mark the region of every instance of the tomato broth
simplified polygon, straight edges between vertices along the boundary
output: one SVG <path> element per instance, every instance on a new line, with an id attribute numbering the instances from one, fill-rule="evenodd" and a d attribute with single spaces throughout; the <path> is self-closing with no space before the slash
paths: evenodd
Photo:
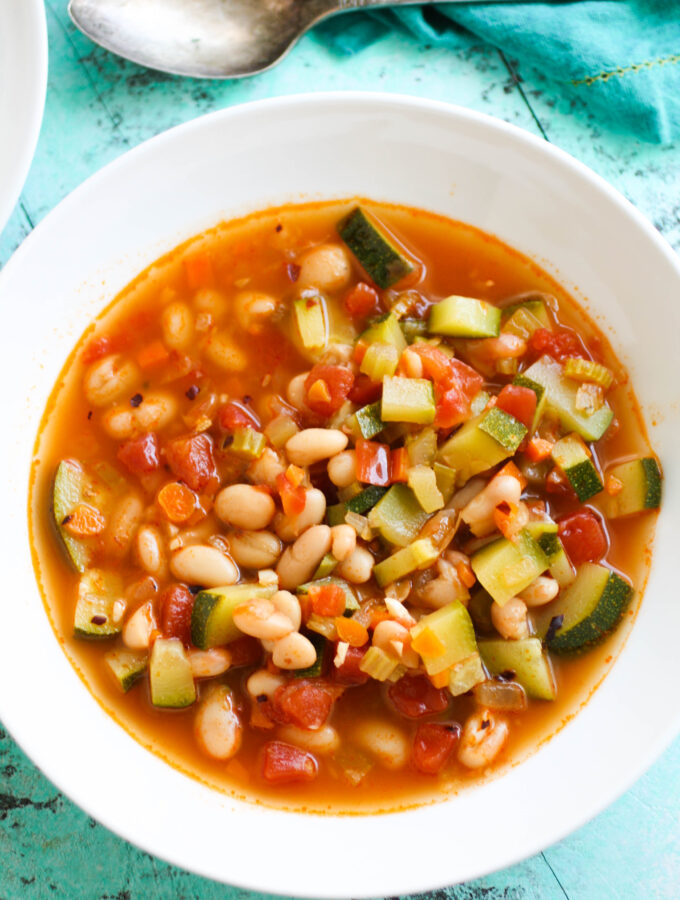
<path id="1" fill-rule="evenodd" d="M 628 377 L 603 334 L 578 303 L 536 263 L 479 229 L 423 211 L 361 200 L 288 206 L 220 225 L 170 252 L 123 290 L 82 336 L 53 390 L 36 443 L 30 503 L 35 568 L 48 615 L 67 656 L 96 700 L 141 744 L 183 772 L 217 789 L 251 801 L 312 812 L 378 812 L 431 802 L 507 769 L 541 745 L 576 713 L 605 675 L 628 635 L 647 578 L 658 497 L 624 508 L 622 497 L 637 496 L 621 464 L 642 461 L 650 479 L 661 478 Z M 325 576 L 315 562 L 304 583 L 332 579 L 309 589 L 289 584 L 302 618 L 291 653 L 317 652 L 317 669 L 301 677 L 277 644 L 288 636 L 260 637 L 221 620 L 224 640 L 215 643 L 196 621 L 196 605 L 222 586 L 185 579 L 176 557 L 190 546 L 211 546 L 237 574 L 226 582 L 263 587 L 269 604 L 281 561 L 295 541 L 281 523 L 312 490 L 323 493 L 325 514 L 312 524 L 324 541 Z M 545 606 L 518 605 L 526 631 L 505 638 L 489 618 L 508 606 L 482 556 L 492 542 L 546 547 L 536 522 L 548 522 L 567 550 L 567 571 L 537 563 L 543 586 L 559 591 Z M 435 540 L 426 528 L 476 478 L 484 490 L 501 471 L 522 483 L 522 500 L 498 502 L 489 526 L 458 518 L 453 540 L 426 564 L 378 584 L 379 565 L 412 546 Z M 540 358 L 563 371 L 567 358 L 598 363 L 593 379 L 562 382 L 579 387 L 576 421 L 590 421 L 609 406 L 614 416 L 601 437 L 577 436 L 552 405 L 537 423 L 530 420 L 543 401 L 521 382 Z M 235 541 L 248 527 L 220 519 L 219 492 L 239 482 L 255 487 L 277 507 L 270 532 L 277 559 L 261 567 L 235 564 Z M 516 450 L 465 478 L 446 450 L 455 434 L 493 409 L 521 425 Z M 372 454 L 365 478 L 342 488 L 329 478 L 328 456 L 299 465 L 287 442 L 311 427 L 346 435 L 341 452 Z M 478 312 L 520 304 L 515 332 L 501 318 L 500 335 L 517 356 L 497 356 L 499 334 L 452 335 L 460 323 L 433 330 L 433 308 L 450 298 L 472 298 Z M 411 538 L 395 544 L 371 507 L 346 519 L 353 498 L 371 486 L 425 503 Z M 357 431 L 356 410 L 386 402 L 387 383 L 410 381 L 434 398 L 432 412 L 417 408 L 422 421 L 386 419 L 370 438 Z M 595 567 L 624 593 L 616 621 L 600 627 L 595 604 L 589 617 L 562 603 L 585 564 Z M 387 288 L 351 236 L 341 241 L 337 228 L 358 210 L 406 272 Z M 491 645 L 533 639 L 554 700 L 534 697 L 544 689 L 491 659 Z M 331 709 L 321 726 L 334 732 L 320 752 L 308 738 L 320 724 L 285 711 L 281 691 L 293 683 L 316 686 Z M 434 645 L 446 641 L 428 617 L 444 609 L 476 629 L 470 654 L 437 672 Z M 176 654 L 189 677 L 187 700 L 157 702 L 153 657 L 158 642 Z M 483 765 L 466 766 L 461 749 L 475 713 L 508 730 L 500 750 Z M 228 712 L 240 732 L 232 753 L 211 754 L 211 736 L 197 736 L 200 709 L 219 691 L 220 713 Z M 386 370 L 366 376 L 367 331 L 390 310 L 406 338 L 386 355 Z M 74 635 L 74 615 L 83 578 L 92 571 L 115 577 L 113 606 L 95 598 L 96 614 Z M 363 581 L 332 554 L 337 525 L 349 522 L 376 569 Z M 601 481 L 590 497 L 570 466 L 550 456 L 567 437 L 581 467 L 591 462 Z M 144 658 L 134 687 L 114 677 L 104 655 L 126 649 Z M 305 346 L 306 311 L 296 312 L 295 301 L 321 305 L 327 334 L 322 346 Z M 454 366 L 473 387 L 456 398 L 453 417 L 434 366 Z M 408 716 L 394 699 L 403 681 L 420 701 L 432 689 L 439 698 L 419 717 Z M 384 671 L 365 662 L 380 623 L 393 622 L 407 634 L 374 654 Z M 318 248 L 337 248 L 334 273 L 318 286 L 309 259 Z M 129 362 L 129 381 L 109 398 L 92 371 L 115 357 L 109 385 Z M 414 463 L 414 440 L 430 427 L 438 458 Z M 139 547 L 144 526 L 156 536 L 162 558 L 154 569 Z M 500 696 L 510 683 L 511 707 L 489 708 L 479 685 L 491 685 Z M 272 692 L 253 697 L 247 680 L 260 669 L 274 677 Z M 345 640 L 340 617 L 365 630 L 368 642 L 357 647 Z M 302 405 L 293 403 L 291 381 L 309 370 L 318 374 L 304 381 Z M 140 638 L 127 623 L 145 605 L 151 618 Z M 473 656 L 476 675 L 454 690 L 454 676 Z M 531 400 L 528 427 L 522 426 L 517 398 Z M 449 576 L 441 604 L 427 586 Z M 257 462 L 279 459 L 275 474 L 261 475 Z M 352 659 L 360 685 L 339 677 Z M 381 723 L 375 744 L 357 728 Z M 179 339 L 172 330 L 186 313 L 191 324 Z M 200 665 L 225 666 L 210 678 L 201 676 Z M 193 643 L 200 631 L 203 653 L 219 652 L 203 659 Z M 283 439 L 267 428 L 274 418 L 283 429 Z M 354 600 L 336 592 L 344 578 Z M 398 738 L 396 750 L 384 736 L 391 728 Z M 323 605 L 341 602 L 334 618 Z M 341 397 L 344 373 L 353 386 Z M 128 498 L 129 528 L 121 526 Z"/>

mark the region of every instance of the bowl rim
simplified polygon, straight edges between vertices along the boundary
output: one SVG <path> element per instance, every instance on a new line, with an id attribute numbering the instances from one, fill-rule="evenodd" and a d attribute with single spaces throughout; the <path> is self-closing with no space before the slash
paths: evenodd
<path id="1" fill-rule="evenodd" d="M 531 154 L 542 155 L 569 169 L 591 189 L 608 199 L 622 215 L 631 220 L 666 259 L 680 282 L 680 262 L 671 247 L 644 216 L 614 188 L 593 171 L 561 149 L 514 125 L 488 115 L 446 103 L 402 94 L 386 94 L 370 91 L 332 91 L 264 99 L 217 111 L 174 127 L 138 145 L 91 176 L 56 206 L 19 247 L 0 274 L 0 296 L 6 281 L 20 265 L 42 233 L 84 195 L 131 163 L 158 152 L 177 137 L 224 119 L 236 120 L 254 115 L 266 115 L 269 109 L 295 110 L 322 105 L 326 111 L 332 105 L 366 108 L 380 106 L 405 111 L 426 111 L 446 118 L 450 127 L 455 128 L 456 122 L 477 125 L 486 130 L 489 138 L 508 140 Z M 197 874 L 248 889 L 280 894 L 289 893 L 290 885 L 279 886 L 279 880 L 263 867 L 251 877 L 232 879 L 227 872 L 192 864 L 190 859 L 167 856 L 152 834 L 143 835 L 90 805 L 86 786 L 63 783 L 58 765 L 53 765 L 48 746 L 29 746 L 22 741 L 21 722 L 6 720 L 5 725 L 33 762 L 65 795 L 117 835 L 150 853 Z M 680 730 L 680 711 L 675 719 L 670 716 L 660 726 L 639 757 L 637 765 L 608 783 L 608 787 L 584 809 L 549 827 L 517 850 L 496 853 L 492 864 L 465 871 L 458 880 L 469 880 L 509 866 L 541 851 L 591 820 L 633 784 L 663 751 Z M 363 889 L 356 879 L 351 894 L 355 897 L 372 897 L 428 891 L 442 887 L 441 876 L 432 881 L 416 870 L 408 881 L 401 876 L 398 884 L 386 874 L 379 891 Z M 298 897 L 338 897 L 350 896 L 330 883 L 314 887 L 294 887 Z M 429 810 L 447 805 L 442 803 L 394 814 L 425 818 Z M 280 815 L 279 811 L 267 810 L 268 814 Z M 282 813 L 288 817 L 300 814 Z"/>

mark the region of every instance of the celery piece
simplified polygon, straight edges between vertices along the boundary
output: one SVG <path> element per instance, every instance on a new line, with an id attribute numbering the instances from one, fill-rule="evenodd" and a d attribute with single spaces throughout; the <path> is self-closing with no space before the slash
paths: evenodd
<path id="1" fill-rule="evenodd" d="M 564 362 L 564 373 L 568 378 L 582 382 L 591 382 L 600 386 L 606 390 L 611 387 L 614 380 L 613 374 L 608 368 L 601 364 L 594 361 L 575 357 L 569 357 Z"/>
<path id="2" fill-rule="evenodd" d="M 360 670 L 374 679 L 382 682 L 388 680 L 390 677 L 400 665 L 398 660 L 390 656 L 383 650 L 375 646 L 371 646 L 364 655 L 359 664 Z"/>
<path id="3" fill-rule="evenodd" d="M 525 307 L 518 307 L 504 322 L 502 326 L 502 332 L 511 334 L 525 340 L 533 334 L 537 330 L 545 327 L 543 323 L 529 310 Z"/>
<path id="4" fill-rule="evenodd" d="M 408 342 L 411 343 L 418 337 L 425 336 L 427 335 L 427 323 L 424 319 L 412 318 L 410 317 L 401 319 L 401 326 L 404 334 Z"/>
<path id="5" fill-rule="evenodd" d="M 422 617 L 411 630 L 411 647 L 418 652 L 429 675 L 435 675 L 448 669 L 478 652 L 473 623 L 466 608 L 459 600 L 455 600 L 442 608 Z"/>
<path id="6" fill-rule="evenodd" d="M 463 424 L 446 442 L 439 451 L 438 460 L 456 470 L 456 486 L 461 487 L 472 477 L 491 468 L 505 459 L 513 455 L 514 450 L 505 448 L 488 430 L 481 427 L 489 413 L 496 409 L 492 408 Z"/>
<path id="7" fill-rule="evenodd" d="M 260 459 L 268 441 L 263 434 L 248 426 L 235 428 L 232 442 L 229 446 L 229 451 L 240 458 L 248 460 Z"/>
<path id="8" fill-rule="evenodd" d="M 381 405 L 381 419 L 386 422 L 405 422 L 417 424 L 431 424 L 435 417 L 435 402 L 432 382 L 427 379 L 395 377 L 386 376 L 383 383 L 383 391 Z"/>
<path id="9" fill-rule="evenodd" d="M 314 580 L 325 578 L 331 574 L 338 564 L 338 560 L 330 553 L 326 553 L 322 559 L 313 575 Z"/>
<path id="10" fill-rule="evenodd" d="M 432 513 L 444 506 L 445 501 L 438 487 L 434 470 L 428 466 L 418 465 L 409 469 L 408 476 L 408 484 L 423 509 L 427 513 Z"/>
<path id="11" fill-rule="evenodd" d="M 506 450 L 513 454 L 515 453 L 527 433 L 527 428 L 512 415 L 497 407 L 494 407 L 483 414 L 479 424 L 479 429 L 492 437 Z"/>
<path id="12" fill-rule="evenodd" d="M 501 607 L 528 586 L 543 572 L 548 568 L 549 562 L 540 546 L 527 530 L 523 529 L 515 542 L 502 538 L 487 545 L 473 554 L 471 561 L 472 568 L 479 582 Z"/>
<path id="13" fill-rule="evenodd" d="M 374 322 L 360 335 L 360 339 L 364 344 L 369 345 L 376 343 L 386 343 L 394 346 L 400 355 L 407 346 L 406 340 L 403 333 L 398 318 L 392 313 L 388 313 Z"/>
<path id="14" fill-rule="evenodd" d="M 471 411 L 473 416 L 478 416 L 485 410 L 490 398 L 490 394 L 486 391 L 480 390 L 471 401 Z"/>
<path id="15" fill-rule="evenodd" d="M 362 360 L 360 368 L 360 372 L 366 375 L 374 382 L 381 382 L 384 376 L 392 376 L 396 370 L 399 360 L 399 353 L 396 347 L 392 344 L 380 342 L 376 342 L 369 345 Z"/>
<path id="16" fill-rule="evenodd" d="M 380 400 L 359 409 L 355 414 L 355 419 L 359 432 L 364 439 L 369 440 L 381 432 L 385 426 L 380 416 L 380 409 L 381 407 Z"/>
<path id="17" fill-rule="evenodd" d="M 455 491 L 456 479 L 456 471 L 451 467 L 435 461 L 433 468 L 436 480 L 436 484 L 443 497 L 445 503 L 448 503 Z"/>
<path id="18" fill-rule="evenodd" d="M 423 509 L 413 492 L 406 484 L 396 484 L 391 486 L 385 494 L 373 507 L 368 516 L 369 524 L 378 531 L 385 540 L 392 544 L 404 547 L 413 541 L 428 518 L 428 513 Z"/>
<path id="19" fill-rule="evenodd" d="M 324 299 L 318 294 L 311 292 L 304 292 L 308 295 L 294 301 L 294 314 L 300 338 L 305 349 L 310 350 L 320 349 L 326 346 L 328 342 L 328 318 Z"/>
<path id="20" fill-rule="evenodd" d="M 449 690 L 454 697 L 466 693 L 476 685 L 486 680 L 486 676 L 479 653 L 475 652 L 465 659 L 454 665 L 451 670 L 449 684 Z"/>
<path id="21" fill-rule="evenodd" d="M 332 527 L 336 525 L 343 524 L 346 512 L 346 504 L 341 502 L 327 507 L 326 512 L 326 521 L 329 526 Z"/>
<path id="22" fill-rule="evenodd" d="M 271 420 L 264 429 L 264 434 L 272 445 L 274 447 L 278 449 L 284 446 L 288 439 L 298 433 L 299 429 L 294 420 L 288 415 L 282 414 Z"/>
<path id="23" fill-rule="evenodd" d="M 377 564 L 374 568 L 373 574 L 379 586 L 384 587 L 394 582 L 416 570 L 426 568 L 436 561 L 440 553 L 429 538 L 421 538 Z"/>
<path id="24" fill-rule="evenodd" d="M 436 304 L 431 308 L 428 326 L 430 332 L 454 337 L 473 338 L 497 337 L 500 332 L 501 310 L 489 303 L 476 299 L 453 295 Z"/>
<path id="25" fill-rule="evenodd" d="M 339 235 L 374 282 L 382 289 L 387 289 L 411 272 L 414 267 L 384 228 L 380 225 L 360 207 L 356 207 L 337 226 Z"/>
<path id="26" fill-rule="evenodd" d="M 495 369 L 497 373 L 504 375 L 516 375 L 519 367 L 517 358 L 506 358 L 498 360 L 495 364 Z"/>
<path id="27" fill-rule="evenodd" d="M 408 453 L 409 461 L 412 466 L 432 464 L 437 454 L 437 436 L 434 428 L 423 428 L 414 434 L 406 437 L 405 446 Z"/>

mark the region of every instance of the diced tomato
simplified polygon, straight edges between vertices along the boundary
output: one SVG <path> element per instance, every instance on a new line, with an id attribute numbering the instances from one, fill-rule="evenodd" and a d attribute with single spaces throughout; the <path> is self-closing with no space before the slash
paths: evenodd
<path id="1" fill-rule="evenodd" d="M 261 661 L 263 653 L 263 648 L 261 643 L 258 639 L 245 635 L 228 644 L 228 648 L 231 658 L 230 668 L 244 667 L 257 664 Z"/>
<path id="2" fill-rule="evenodd" d="M 560 328 L 553 332 L 544 328 L 539 328 L 531 335 L 528 342 L 529 355 L 535 359 L 546 354 L 560 362 L 569 357 L 586 357 L 587 355 L 580 340 L 576 334 L 568 329 Z"/>
<path id="3" fill-rule="evenodd" d="M 559 536 L 572 563 L 577 566 L 586 561 L 597 562 L 603 558 L 608 548 L 608 540 L 600 519 L 591 509 L 584 509 L 581 511 L 564 516 L 557 520 Z"/>
<path id="4" fill-rule="evenodd" d="M 148 369 L 156 367 L 168 361 L 170 357 L 170 353 L 161 340 L 155 340 L 141 348 L 137 353 L 136 357 L 139 365 L 142 369 Z"/>
<path id="5" fill-rule="evenodd" d="M 341 666 L 332 668 L 332 676 L 333 680 L 342 685 L 358 685 L 366 683 L 370 677 L 360 669 L 359 665 L 369 646 L 367 642 L 363 647 L 356 647 L 350 646 L 347 651 L 345 658 Z"/>
<path id="6" fill-rule="evenodd" d="M 341 616 L 345 609 L 346 603 L 346 596 L 344 591 L 340 585 L 336 584 L 322 584 L 310 588 L 309 593 L 313 613 L 321 616 L 334 617 Z"/>
<path id="7" fill-rule="evenodd" d="M 433 723 L 423 723 L 418 726 L 414 739 L 412 754 L 412 759 L 414 767 L 423 774 L 436 775 L 444 768 L 457 744 L 460 737 L 460 726 L 453 724 L 449 725 Z"/>
<path id="8" fill-rule="evenodd" d="M 106 336 L 91 339 L 85 347 L 81 355 L 81 359 L 84 364 L 89 364 L 94 362 L 112 352 L 114 350 L 112 339 Z"/>
<path id="9" fill-rule="evenodd" d="M 348 395 L 348 399 L 359 406 L 363 406 L 374 402 L 378 400 L 382 393 L 382 383 L 374 382 L 366 375 L 362 373 L 357 376 L 353 386 Z"/>
<path id="10" fill-rule="evenodd" d="M 391 455 L 391 483 L 403 483 L 408 481 L 408 471 L 410 464 L 407 448 L 403 447 L 392 450 Z"/>
<path id="11" fill-rule="evenodd" d="M 303 485 L 294 486 L 284 473 L 279 473 L 276 478 L 276 483 L 280 496 L 284 512 L 288 516 L 296 516 L 304 510 L 306 502 L 306 492 Z"/>
<path id="12" fill-rule="evenodd" d="M 423 374 L 427 377 L 431 378 L 436 384 L 446 384 L 449 374 L 449 365 L 450 359 L 442 350 L 430 344 L 420 343 L 416 343 L 409 348 L 420 357 L 423 365 Z"/>
<path id="13" fill-rule="evenodd" d="M 364 483 L 379 486 L 386 486 L 390 484 L 390 450 L 389 445 L 360 439 L 356 443 L 356 462 L 357 480 Z"/>
<path id="14" fill-rule="evenodd" d="M 241 427 L 250 427 L 259 430 L 260 424 L 254 414 L 247 410 L 242 406 L 233 402 L 229 402 L 219 410 L 217 418 L 219 424 L 224 430 L 231 431 Z"/>
<path id="15" fill-rule="evenodd" d="M 269 713 L 271 718 L 281 724 L 292 724 L 305 729 L 319 729 L 324 723 L 330 714 L 336 695 L 333 688 L 321 682 L 304 679 L 297 679 L 279 687 L 274 694 L 269 704 Z"/>
<path id="16" fill-rule="evenodd" d="M 470 405 L 473 398 L 480 390 L 484 382 L 483 377 L 472 368 L 456 359 L 447 357 L 439 348 L 426 344 L 415 344 L 410 348 L 419 355 L 422 361 L 424 375 L 432 379 L 435 385 L 436 405 L 435 427 L 448 430 L 469 418 L 471 414 Z"/>
<path id="17" fill-rule="evenodd" d="M 306 403 L 311 410 L 319 415 L 327 418 L 333 415 L 342 405 L 354 385 L 354 375 L 347 367 L 318 364 L 313 367 L 305 381 Z M 317 381 L 323 382 L 327 389 L 324 397 L 318 396 L 318 392 L 310 394 L 310 390 Z"/>
<path id="18" fill-rule="evenodd" d="M 164 590 L 160 596 L 159 603 L 161 614 L 161 630 L 164 637 L 177 637 L 186 645 L 191 645 L 191 619 L 195 598 L 185 585 L 179 584 L 173 584 Z"/>
<path id="19" fill-rule="evenodd" d="M 344 307 L 351 318 L 364 318 L 371 313 L 379 311 L 379 296 L 377 291 L 365 282 L 360 282 L 352 288 L 344 298 Z"/>
<path id="20" fill-rule="evenodd" d="M 410 718 L 417 718 L 444 711 L 447 707 L 450 695 L 446 689 L 436 689 L 424 675 L 406 675 L 389 687 L 388 696 L 396 708 L 401 714 Z"/>
<path id="21" fill-rule="evenodd" d="M 503 387 L 497 398 L 496 407 L 505 411 L 527 427 L 531 427 L 536 409 L 537 397 L 535 392 L 529 388 L 509 384 Z"/>
<path id="22" fill-rule="evenodd" d="M 211 438 L 205 433 L 175 438 L 167 443 L 165 450 L 167 461 L 177 478 L 185 482 L 192 490 L 200 492 L 211 487 L 216 487 L 219 482 L 216 465 L 213 454 L 213 446 Z"/>
<path id="23" fill-rule="evenodd" d="M 193 290 L 213 285 L 214 280 L 213 269 L 211 260 L 207 253 L 198 252 L 186 257 L 183 261 L 188 287 Z"/>
<path id="24" fill-rule="evenodd" d="M 117 453 L 117 457 L 133 474 L 140 475 L 147 474 L 156 470 L 160 465 L 159 445 L 157 435 L 152 432 L 147 432 L 122 444 Z"/>
<path id="25" fill-rule="evenodd" d="M 315 757 L 310 753 L 290 744 L 280 741 L 270 741 L 264 745 L 262 760 L 262 776 L 268 783 L 279 784 L 301 781 L 312 781 L 318 776 L 318 764 Z"/>
<path id="26" fill-rule="evenodd" d="M 445 392 L 438 397 L 436 408 L 434 426 L 439 429 L 449 429 L 463 422 L 470 417 L 470 398 L 460 392 L 455 388 Z"/>

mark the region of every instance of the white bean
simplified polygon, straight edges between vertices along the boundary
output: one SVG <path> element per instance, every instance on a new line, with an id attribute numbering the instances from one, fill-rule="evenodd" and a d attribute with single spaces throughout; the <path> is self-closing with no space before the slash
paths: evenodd
<path id="1" fill-rule="evenodd" d="M 375 758 L 378 763 L 387 769 L 396 770 L 404 767 L 408 762 L 410 755 L 410 744 L 405 734 L 390 719 L 373 718 L 362 720 L 354 732 L 354 737 L 357 744 Z"/>
<path id="2" fill-rule="evenodd" d="M 104 412 L 101 419 L 101 423 L 108 436 L 117 441 L 123 441 L 132 437 L 135 431 L 136 425 L 134 413 L 133 409 L 126 406 L 116 406 L 108 409 Z"/>
<path id="3" fill-rule="evenodd" d="M 83 385 L 86 398 L 89 404 L 95 407 L 105 406 L 120 398 L 124 393 L 132 391 L 139 378 L 139 371 L 135 363 L 118 354 L 113 354 L 96 361 L 88 369 L 85 375 Z"/>
<path id="4" fill-rule="evenodd" d="M 272 497 L 265 491 L 248 484 L 233 484 L 223 489 L 217 496 L 215 502 L 215 512 L 222 521 L 235 527 L 257 531 L 266 528 L 272 520 L 276 510 Z"/>
<path id="5" fill-rule="evenodd" d="M 173 396 L 164 392 L 156 392 L 144 395 L 142 402 L 134 411 L 135 423 L 138 429 L 144 431 L 157 431 L 167 426 L 176 416 L 178 412 L 177 402 Z"/>
<path id="6" fill-rule="evenodd" d="M 209 588 L 235 584 L 238 580 L 239 572 L 232 560 L 217 549 L 211 546 L 198 544 L 184 547 L 176 552 L 172 557 L 170 563 L 170 569 L 175 578 L 188 584 L 199 585 Z"/>
<path id="7" fill-rule="evenodd" d="M 226 309 L 226 299 L 222 293 L 216 290 L 209 288 L 202 288 L 197 290 L 193 297 L 193 304 L 200 313 L 207 313 L 214 319 L 219 318 Z"/>
<path id="8" fill-rule="evenodd" d="M 512 475 L 504 475 L 500 474 L 492 478 L 483 490 L 467 503 L 461 512 L 461 517 L 469 526 L 474 535 L 480 537 L 493 532 L 496 526 L 493 517 L 494 510 L 501 502 L 513 506 L 519 503 L 522 487 L 520 480 Z"/>
<path id="9" fill-rule="evenodd" d="M 549 602 L 555 598 L 559 592 L 560 586 L 558 582 L 553 578 L 545 576 L 538 576 L 535 581 L 518 595 L 528 607 L 536 607 L 541 606 Z"/>
<path id="10" fill-rule="evenodd" d="M 140 564 L 147 573 L 159 577 L 165 573 L 166 562 L 161 533 L 158 528 L 152 525 L 144 525 L 139 528 L 136 537 L 136 553 Z"/>
<path id="11" fill-rule="evenodd" d="M 305 382 L 310 372 L 305 372 L 296 376 L 289 382 L 286 393 L 288 401 L 292 406 L 301 411 L 310 411 L 306 404 L 306 395 Z"/>
<path id="12" fill-rule="evenodd" d="M 352 273 L 352 267 L 349 255 L 345 249 L 338 245 L 322 245 L 307 252 L 301 261 L 301 266 L 297 286 L 301 288 L 315 287 L 319 290 L 333 292 L 346 287 L 350 280 Z"/>
<path id="13" fill-rule="evenodd" d="M 193 312 L 187 304 L 180 302 L 173 302 L 164 308 L 161 314 L 161 326 L 164 342 L 169 349 L 180 350 L 185 350 L 191 342 L 194 332 L 194 319 Z"/>
<path id="14" fill-rule="evenodd" d="M 125 623 L 122 632 L 122 638 L 125 645 L 129 648 L 135 650 L 143 650 L 148 649 L 152 635 L 157 626 L 152 603 L 148 602 L 138 608 Z"/>
<path id="15" fill-rule="evenodd" d="M 291 622 L 294 630 L 299 630 L 301 623 L 301 608 L 300 603 L 297 597 L 288 591 L 284 590 L 279 590 L 272 596 L 271 600 L 276 610 L 284 614 Z"/>
<path id="16" fill-rule="evenodd" d="M 293 725 L 282 726 L 278 731 L 277 736 L 280 740 L 322 755 L 329 755 L 335 752 L 340 746 L 340 736 L 333 726 L 325 724 L 315 731 L 303 729 Z"/>
<path id="17" fill-rule="evenodd" d="M 332 543 L 331 550 L 332 554 L 338 561 L 342 562 L 349 558 L 356 548 L 356 532 L 350 525 L 342 524 L 331 528 Z"/>
<path id="18" fill-rule="evenodd" d="M 357 480 L 356 471 L 356 454 L 355 450 L 344 450 L 329 459 L 327 467 L 329 478 L 334 485 L 341 488 L 347 487 L 352 484 Z"/>
<path id="19" fill-rule="evenodd" d="M 277 300 L 269 294 L 243 291 L 237 294 L 234 301 L 235 310 L 237 319 L 242 328 L 251 334 L 260 334 L 267 322 L 274 314 L 279 306 Z"/>
<path id="20" fill-rule="evenodd" d="M 283 542 L 289 543 L 293 541 L 309 527 L 320 524 L 324 519 L 326 511 L 326 498 L 322 491 L 315 488 L 311 488 L 305 491 L 305 506 L 299 514 L 292 516 L 287 516 L 281 512 L 274 518 L 274 529 Z"/>
<path id="21" fill-rule="evenodd" d="M 494 601 L 491 606 L 491 619 L 494 626 L 501 636 L 507 640 L 520 640 L 528 637 L 529 633 L 526 602 L 516 597 L 506 602 L 503 606 Z"/>
<path id="22" fill-rule="evenodd" d="M 270 672 L 266 669 L 259 669 L 252 674 L 248 679 L 246 683 L 246 689 L 250 696 L 254 699 L 261 697 L 271 698 L 277 689 L 286 683 L 286 678 L 280 675 Z"/>
<path id="23" fill-rule="evenodd" d="M 129 549 L 136 531 L 142 519 L 144 509 L 142 501 L 138 496 L 130 494 L 125 496 L 118 501 L 109 520 L 107 534 L 107 547 L 110 553 L 119 558 L 125 556 Z"/>
<path id="24" fill-rule="evenodd" d="M 216 759 L 225 760 L 234 756 L 240 748 L 242 739 L 242 726 L 234 704 L 232 692 L 227 686 L 218 685 L 201 700 L 195 717 L 194 730 L 197 742 L 206 753 Z"/>
<path id="25" fill-rule="evenodd" d="M 294 544 L 285 550 L 277 565 L 280 585 L 287 589 L 294 589 L 311 578 L 324 555 L 329 552 L 331 545 L 331 535 L 330 528 L 326 525 L 314 525 L 298 537 Z"/>
<path id="26" fill-rule="evenodd" d="M 240 372 L 245 370 L 248 364 L 248 358 L 244 351 L 239 348 L 231 337 L 221 333 L 210 335 L 203 349 L 206 355 L 212 363 L 227 372 Z"/>
<path id="27" fill-rule="evenodd" d="M 271 448 L 266 447 L 259 459 L 252 461 L 246 470 L 246 474 L 250 481 L 256 484 L 263 484 L 275 490 L 277 476 L 285 471 L 286 467 L 283 462 L 279 454 Z"/>
<path id="28" fill-rule="evenodd" d="M 293 624 L 287 615 L 277 610 L 271 599 L 256 597 L 238 606 L 233 613 L 233 621 L 237 628 L 244 633 L 262 640 L 278 640 L 293 631 Z"/>
<path id="29" fill-rule="evenodd" d="M 291 670 L 308 668 L 316 662 L 317 656 L 316 649 L 309 639 L 295 630 L 275 643 L 272 659 L 275 665 L 284 670 Z"/>
<path id="30" fill-rule="evenodd" d="M 350 556 L 338 565 L 337 572 L 341 577 L 354 584 L 362 584 L 368 581 L 371 577 L 375 561 L 369 550 L 361 546 L 357 546 Z"/>
<path id="31" fill-rule="evenodd" d="M 217 647 L 206 650 L 190 649 L 187 654 L 191 666 L 192 672 L 194 678 L 211 678 L 219 676 L 228 670 L 231 664 L 231 652 L 226 648 Z"/>
<path id="32" fill-rule="evenodd" d="M 504 719 L 492 713 L 488 710 L 482 710 L 469 717 L 464 725 L 457 753 L 458 760 L 466 767 L 476 769 L 490 764 L 502 749 L 507 739 L 509 732 L 508 724 Z"/>
<path id="33" fill-rule="evenodd" d="M 268 531 L 240 531 L 229 535 L 229 542 L 230 554 L 240 567 L 254 569 L 262 569 L 269 568 L 275 564 L 282 552 L 282 545 L 280 539 L 274 534 Z"/>
<path id="34" fill-rule="evenodd" d="M 285 446 L 289 460 L 294 464 L 300 466 L 307 466 L 335 455 L 346 448 L 348 441 L 348 436 L 338 429 L 322 428 L 307 428 L 290 437 Z"/>

